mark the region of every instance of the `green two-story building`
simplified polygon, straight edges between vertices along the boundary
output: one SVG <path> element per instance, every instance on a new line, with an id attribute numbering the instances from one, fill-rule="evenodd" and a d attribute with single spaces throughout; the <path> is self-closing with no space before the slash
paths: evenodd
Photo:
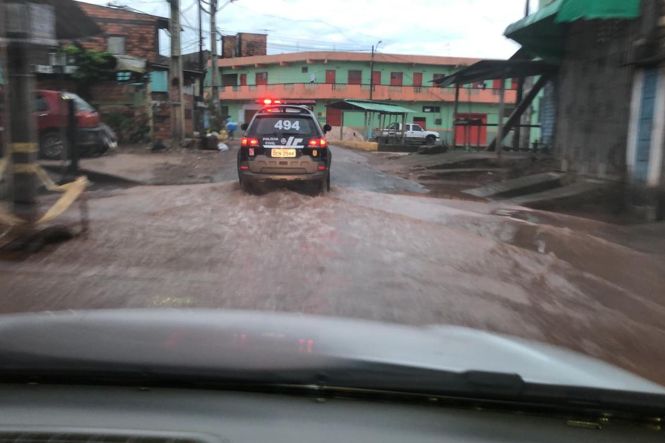
<path id="1" fill-rule="evenodd" d="M 458 104 L 455 108 L 455 88 L 440 88 L 432 85 L 433 80 L 447 75 L 479 60 L 467 58 L 345 52 L 302 52 L 284 54 L 226 58 L 218 60 L 222 114 L 240 122 L 248 122 L 261 105 L 260 101 L 265 98 L 277 99 L 309 105 L 322 123 L 327 123 L 338 129 L 343 126 L 343 133 L 358 137 L 365 134 L 365 115 L 361 112 L 343 112 L 326 106 L 342 100 L 371 100 L 393 103 L 412 110 L 407 119 L 429 130 L 438 131 L 447 143 L 485 145 L 493 137 L 498 119 L 499 85 L 494 82 L 467 85 L 459 91 Z M 460 128 L 454 129 L 454 118 L 470 118 L 488 124 L 471 131 Z M 506 97 L 508 106 L 515 102 L 515 91 L 509 90 Z M 380 123 L 376 118 L 369 126 L 376 128 Z M 507 89 L 513 89 L 513 82 L 508 80 Z"/>

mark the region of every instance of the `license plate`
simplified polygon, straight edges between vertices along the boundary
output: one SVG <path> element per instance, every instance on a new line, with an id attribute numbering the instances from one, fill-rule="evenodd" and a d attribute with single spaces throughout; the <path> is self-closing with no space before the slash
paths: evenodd
<path id="1" fill-rule="evenodd" d="M 278 148 L 274 148 L 272 149 L 271 150 L 271 157 L 276 158 L 295 158 L 296 156 L 296 150 L 294 149 Z"/>

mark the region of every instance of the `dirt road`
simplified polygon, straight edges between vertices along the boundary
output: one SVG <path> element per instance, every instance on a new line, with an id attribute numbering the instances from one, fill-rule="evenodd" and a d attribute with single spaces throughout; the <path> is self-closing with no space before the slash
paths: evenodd
<path id="1" fill-rule="evenodd" d="M 455 324 L 508 333 L 561 345 L 605 359 L 665 384 L 665 297 L 665 251 L 650 250 L 648 236 L 660 237 L 664 231 L 658 226 L 642 233 L 644 241 L 628 240 L 610 225 L 493 204 L 436 199 L 424 196 L 421 185 L 376 170 L 360 154 L 336 148 L 332 193 L 322 197 L 281 188 L 263 195 L 244 195 L 233 180 L 233 167 L 220 171 L 220 183 L 173 186 L 141 186 L 94 194 L 90 204 L 92 228 L 90 235 L 53 247 L 23 261 L 0 261 L 0 312 L 72 309 L 167 307 L 247 309 L 300 312 L 415 324 Z"/>

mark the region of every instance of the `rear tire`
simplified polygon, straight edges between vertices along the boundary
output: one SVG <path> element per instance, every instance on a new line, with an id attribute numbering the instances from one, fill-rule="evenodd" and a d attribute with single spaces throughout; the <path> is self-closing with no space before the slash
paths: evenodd
<path id="1" fill-rule="evenodd" d="M 240 176 L 239 181 L 240 187 L 243 192 L 247 194 L 252 194 L 254 189 L 251 183 L 241 177 Z"/>
<path id="2" fill-rule="evenodd" d="M 325 196 L 327 192 L 329 189 L 329 176 L 327 176 L 319 181 L 318 192 L 320 196 Z"/>

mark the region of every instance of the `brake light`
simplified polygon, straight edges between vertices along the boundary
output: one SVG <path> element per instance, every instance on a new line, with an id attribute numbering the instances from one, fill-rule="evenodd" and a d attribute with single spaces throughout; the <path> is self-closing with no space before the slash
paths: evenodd
<path id="1" fill-rule="evenodd" d="M 241 146 L 243 147 L 254 146 L 254 147 L 259 145 L 259 140 L 255 138 L 253 138 L 243 137 L 241 140 Z"/>
<path id="2" fill-rule="evenodd" d="M 327 145 L 327 140 L 326 140 L 322 138 L 320 139 L 311 139 L 308 144 L 310 148 L 311 147 L 320 147 L 325 148 Z"/>
<path id="3" fill-rule="evenodd" d="M 327 166 L 323 165 L 319 165 L 318 168 L 319 171 L 325 171 L 327 168 Z"/>
<path id="4" fill-rule="evenodd" d="M 244 171 L 249 170 L 249 166 L 243 165 L 242 164 L 239 168 L 239 169 Z"/>

